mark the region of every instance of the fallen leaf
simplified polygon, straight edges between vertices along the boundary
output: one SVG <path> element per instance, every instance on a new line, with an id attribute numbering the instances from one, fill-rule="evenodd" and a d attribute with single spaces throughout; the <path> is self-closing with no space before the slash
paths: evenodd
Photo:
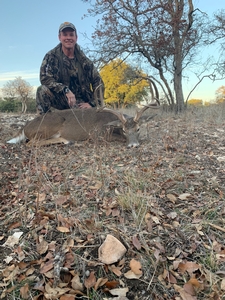
<path id="1" fill-rule="evenodd" d="M 28 269 L 25 274 L 27 275 L 25 276 L 29 276 L 33 274 L 36 269 L 33 267 L 32 267 Z"/>
<path id="2" fill-rule="evenodd" d="M 178 196 L 180 197 L 177 197 L 181 200 L 187 200 L 189 196 L 190 198 L 191 194 L 188 193 L 184 193 Z"/>
<path id="3" fill-rule="evenodd" d="M 188 283 L 185 283 L 183 287 L 185 291 L 189 294 L 193 296 L 197 295 L 196 294 L 194 287 L 191 283 L 187 282 Z"/>
<path id="4" fill-rule="evenodd" d="M 105 285 L 108 289 L 112 289 L 117 287 L 120 283 L 119 282 L 114 280 L 115 281 L 107 281 L 105 284 Z"/>
<path id="5" fill-rule="evenodd" d="M 176 257 L 174 256 L 169 256 L 171 257 L 167 256 L 167 259 L 171 261 L 175 260 Z"/>
<path id="6" fill-rule="evenodd" d="M 224 278 L 221 282 L 221 290 L 224 290 L 225 292 L 225 280 Z"/>
<path id="7" fill-rule="evenodd" d="M 54 270 L 50 270 L 52 271 L 48 271 L 44 273 L 45 277 L 50 278 L 48 279 L 52 279 L 56 277 L 54 274 Z"/>
<path id="8" fill-rule="evenodd" d="M 63 233 L 69 233 L 70 232 L 69 228 L 60 226 L 56 228 L 57 230 Z"/>
<path id="9" fill-rule="evenodd" d="M 201 266 L 193 262 L 187 262 L 185 263 L 179 263 L 178 268 L 181 274 L 183 274 L 187 271 L 190 275 L 191 274 L 197 270 L 202 268 L 199 267 Z"/>
<path id="10" fill-rule="evenodd" d="M 119 267 L 114 266 L 116 265 L 112 265 L 110 266 L 109 264 L 109 270 L 113 272 L 113 273 L 119 277 L 123 274 L 122 273 L 120 270 L 122 269 Z"/>
<path id="11" fill-rule="evenodd" d="M 20 294 L 23 299 L 28 299 L 30 296 L 29 290 L 29 286 L 27 282 L 25 285 L 20 288 Z"/>
<path id="12" fill-rule="evenodd" d="M 67 202 L 68 197 L 66 196 L 59 196 L 55 201 L 56 204 L 61 205 L 65 203 L 66 202 Z"/>
<path id="13" fill-rule="evenodd" d="M 18 243 L 20 238 L 23 234 L 23 232 L 16 232 L 11 236 L 9 236 L 5 243 L 2 246 L 14 247 L 16 243 L 17 245 Z"/>
<path id="14" fill-rule="evenodd" d="M 18 258 L 19 262 L 20 261 L 24 260 L 25 256 L 25 255 L 21 247 L 22 246 L 18 246 L 14 251 L 16 254 L 17 252 Z"/>
<path id="15" fill-rule="evenodd" d="M 115 188 L 115 194 L 117 195 L 121 195 L 121 193 L 119 192 L 117 188 Z"/>
<path id="16" fill-rule="evenodd" d="M 20 269 L 21 270 L 22 270 L 28 267 L 29 263 L 27 263 L 20 261 L 22 262 L 20 262 L 17 264 Z"/>
<path id="17" fill-rule="evenodd" d="M 167 217 L 173 219 L 175 219 L 177 217 L 177 213 L 175 212 L 169 212 L 171 213 L 167 214 Z"/>
<path id="18" fill-rule="evenodd" d="M 162 275 L 163 279 L 170 283 L 174 284 L 178 282 L 177 281 L 175 277 L 170 273 L 172 272 L 170 272 L 166 269 L 164 269 L 164 271 Z"/>
<path id="19" fill-rule="evenodd" d="M 141 244 L 138 239 L 136 235 L 135 234 L 132 238 L 132 242 L 134 246 L 135 246 L 137 250 L 140 250 L 142 246 L 141 245 Z"/>
<path id="20" fill-rule="evenodd" d="M 214 273 L 222 278 L 225 277 L 225 271 L 220 270 L 216 272 Z"/>
<path id="21" fill-rule="evenodd" d="M 180 227 L 180 223 L 176 221 L 173 221 L 172 224 L 174 228 L 176 228 Z"/>
<path id="22" fill-rule="evenodd" d="M 224 162 L 225 160 L 225 156 L 220 156 L 222 157 L 217 157 L 217 160 L 220 162 Z"/>
<path id="23" fill-rule="evenodd" d="M 42 292 L 46 291 L 45 290 L 44 286 L 45 282 L 44 278 L 43 280 L 36 282 L 33 288 L 34 290 L 38 290 Z"/>
<path id="24" fill-rule="evenodd" d="M 108 216 L 112 213 L 112 209 L 111 208 L 107 208 L 105 212 L 106 216 Z"/>
<path id="25" fill-rule="evenodd" d="M 200 230 L 202 229 L 202 225 L 200 224 L 195 224 L 196 229 L 199 235 L 204 236 L 204 233 Z"/>
<path id="26" fill-rule="evenodd" d="M 43 266 L 41 266 L 40 271 L 41 274 L 43 274 L 49 271 L 53 268 L 54 259 L 52 259 L 48 261 L 43 264 Z"/>
<path id="27" fill-rule="evenodd" d="M 23 224 L 20 222 L 14 222 L 16 223 L 12 223 L 8 228 L 8 230 L 11 230 L 19 227 Z"/>
<path id="28" fill-rule="evenodd" d="M 68 248 L 72 248 L 74 245 L 74 239 L 70 238 L 68 238 L 65 242 L 63 246 L 64 249 Z"/>
<path id="29" fill-rule="evenodd" d="M 112 215 L 113 217 L 120 216 L 120 210 L 116 208 L 113 208 L 112 211 Z"/>
<path id="30" fill-rule="evenodd" d="M 68 294 L 64 294 L 66 295 L 62 295 L 59 299 L 60 300 L 72 300 L 76 299 L 76 295 Z"/>
<path id="31" fill-rule="evenodd" d="M 151 232 L 152 230 L 152 221 L 150 213 L 147 213 L 145 216 L 145 220 L 147 227 L 148 231 Z"/>
<path id="32" fill-rule="evenodd" d="M 147 223 L 151 218 L 151 217 L 150 213 L 146 213 L 145 218 L 145 222 Z"/>
<path id="33" fill-rule="evenodd" d="M 93 288 L 96 283 L 96 278 L 94 274 L 95 272 L 93 271 L 91 272 L 89 277 L 85 279 L 84 284 L 87 289 L 91 288 L 92 286 Z"/>
<path id="34" fill-rule="evenodd" d="M 139 275 L 134 273 L 132 270 L 127 271 L 124 275 L 124 277 L 126 277 L 128 279 L 139 279 L 142 275 L 143 274 L 139 274 Z"/>
<path id="35" fill-rule="evenodd" d="M 115 296 L 126 296 L 126 295 L 129 290 L 128 288 L 115 288 L 117 289 L 113 289 L 109 290 L 110 293 Z"/>
<path id="36" fill-rule="evenodd" d="M 159 218 L 156 216 L 151 216 L 151 217 L 154 222 L 154 223 L 159 224 L 160 224 Z"/>
<path id="37" fill-rule="evenodd" d="M 120 267 L 124 267 L 125 262 L 125 258 L 122 258 L 118 263 L 119 268 Z"/>
<path id="38" fill-rule="evenodd" d="M 39 238 L 39 241 L 41 242 L 38 243 L 36 247 L 37 251 L 39 254 L 43 254 L 47 252 L 48 248 L 48 244 L 41 235 Z"/>
<path id="39" fill-rule="evenodd" d="M 174 204 L 176 203 L 177 197 L 175 195 L 171 194 L 168 194 L 166 195 L 169 200 Z"/>
<path id="40" fill-rule="evenodd" d="M 97 180 L 94 186 L 89 186 L 89 189 L 94 190 L 99 190 L 102 186 L 102 182 L 98 181 Z"/>
<path id="41" fill-rule="evenodd" d="M 75 274 L 72 280 L 71 281 L 71 285 L 74 290 L 78 290 L 83 291 L 84 288 L 82 282 L 81 284 L 80 278 L 78 274 Z"/>
<path id="42" fill-rule="evenodd" d="M 54 288 L 48 283 L 46 283 L 45 287 L 45 291 L 44 296 L 48 299 L 56 299 L 70 291 L 70 288 L 64 288 L 54 287 Z"/>
<path id="43" fill-rule="evenodd" d="M 100 287 L 104 285 L 105 285 L 106 282 L 108 282 L 108 278 L 98 278 L 98 279 L 95 285 L 94 286 L 95 291 L 96 290 Z"/>
<path id="44" fill-rule="evenodd" d="M 189 294 L 185 291 L 183 287 L 177 286 L 179 285 L 174 284 L 174 288 L 180 295 L 183 300 L 197 300 L 197 297 L 195 296 L 193 296 Z"/>
<path id="45" fill-rule="evenodd" d="M 13 257 L 12 256 L 8 256 L 4 259 L 2 260 L 5 261 L 8 265 L 13 259 Z"/>
<path id="46" fill-rule="evenodd" d="M 50 287 L 52 286 L 48 283 L 46 283 L 45 287 L 45 291 L 49 294 L 56 295 L 57 293 L 57 292 L 56 288 Z"/>
<path id="47" fill-rule="evenodd" d="M 130 267 L 133 272 L 137 275 L 141 275 L 142 273 L 141 267 L 142 269 L 142 267 L 140 262 L 134 259 L 133 258 L 130 262 Z"/>
<path id="48" fill-rule="evenodd" d="M 45 193 L 42 193 L 38 194 L 38 195 L 36 199 L 37 202 L 43 202 L 45 200 L 46 196 L 46 194 Z"/>

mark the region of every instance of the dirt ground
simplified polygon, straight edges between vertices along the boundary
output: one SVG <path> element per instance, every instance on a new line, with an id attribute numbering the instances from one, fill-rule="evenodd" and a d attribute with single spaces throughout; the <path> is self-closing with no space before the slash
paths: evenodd
<path id="1" fill-rule="evenodd" d="M 11 138 L 32 115 L 0 114 L 0 170 L 0 299 L 130 299 L 181 299 L 185 300 L 200 299 L 225 299 L 225 123 L 225 111 L 223 107 L 215 106 L 210 108 L 192 110 L 180 116 L 160 112 L 159 115 L 141 128 L 141 144 L 139 148 L 127 149 L 124 143 L 91 140 L 67 145 L 57 145 L 29 148 L 25 143 L 13 145 L 6 144 L 6 140 Z M 126 252 L 118 261 L 109 265 L 102 263 L 99 257 L 98 250 L 108 235 L 112 235 L 125 246 Z"/>

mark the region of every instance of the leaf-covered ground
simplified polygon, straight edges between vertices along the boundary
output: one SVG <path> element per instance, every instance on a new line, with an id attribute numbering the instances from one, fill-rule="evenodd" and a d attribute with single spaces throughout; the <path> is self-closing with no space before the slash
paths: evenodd
<path id="1" fill-rule="evenodd" d="M 176 300 L 211 299 L 225 299 L 225 127 L 225 108 L 216 106 L 202 110 L 193 110 L 181 116 L 162 113 L 141 129 L 142 144 L 138 149 L 126 149 L 125 144 L 92 140 L 71 145 L 56 145 L 39 148 L 28 148 L 25 144 L 17 145 L 9 145 L 4 142 L 13 136 L 26 120 L 34 116 L 25 116 L 1 114 L 0 161 L 0 299 L 130 299 L 172 299 Z M 102 262 L 99 256 L 99 248 L 110 234 L 125 246 L 126 252 L 117 262 L 107 265 Z"/>

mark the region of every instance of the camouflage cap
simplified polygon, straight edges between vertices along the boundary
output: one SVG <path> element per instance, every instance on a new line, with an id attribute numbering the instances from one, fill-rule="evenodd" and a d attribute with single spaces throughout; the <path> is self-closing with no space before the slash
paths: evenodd
<path id="1" fill-rule="evenodd" d="M 60 32 L 67 28 L 71 28 L 72 29 L 76 32 L 76 28 L 75 27 L 72 23 L 68 22 L 65 22 L 61 24 L 59 28 L 59 32 Z"/>

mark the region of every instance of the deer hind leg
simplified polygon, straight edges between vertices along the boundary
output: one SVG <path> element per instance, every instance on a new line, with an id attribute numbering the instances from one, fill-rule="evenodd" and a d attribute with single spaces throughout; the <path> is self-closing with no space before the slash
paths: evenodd
<path id="1" fill-rule="evenodd" d="M 70 141 L 61 137 L 55 137 L 57 138 L 52 138 L 45 140 L 30 140 L 27 144 L 28 147 L 35 146 L 39 146 L 37 147 L 48 145 L 58 144 L 62 143 L 65 144 L 69 144 L 70 142 Z"/>

